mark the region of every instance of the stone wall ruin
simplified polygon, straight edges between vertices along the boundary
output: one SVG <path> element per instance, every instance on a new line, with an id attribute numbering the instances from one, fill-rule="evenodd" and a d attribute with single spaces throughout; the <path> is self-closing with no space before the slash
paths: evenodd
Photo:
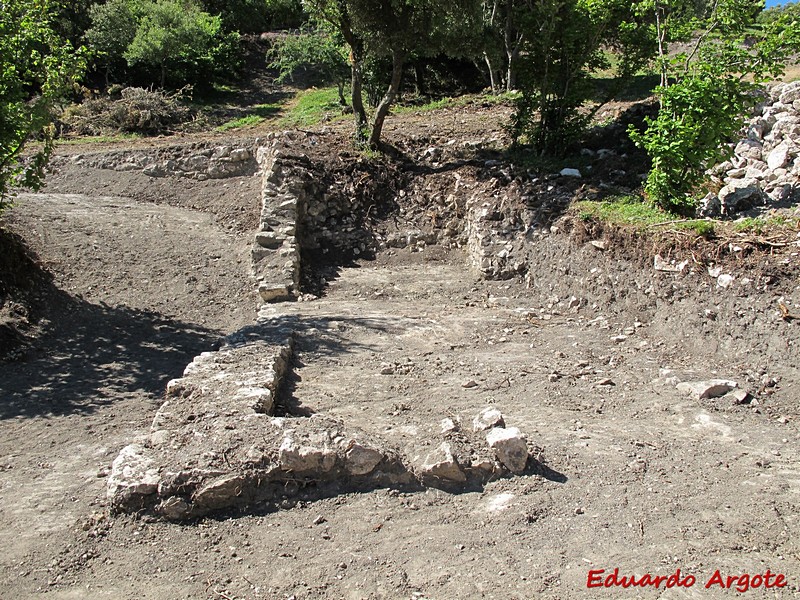
<path id="1" fill-rule="evenodd" d="M 451 490 L 464 489 L 510 473 L 521 473 L 536 461 L 529 456 L 526 438 L 516 427 L 506 427 L 504 417 L 491 408 L 476 416 L 472 428 L 449 440 L 446 430 L 426 448 L 404 455 L 374 434 L 355 429 L 322 414 L 309 417 L 275 416 L 275 400 L 291 363 L 295 337 L 304 333 L 301 325 L 285 317 L 274 303 L 271 310 L 260 310 L 258 322 L 227 337 L 220 350 L 202 353 L 187 366 L 182 377 L 168 382 L 164 402 L 155 415 L 149 433 L 123 448 L 113 463 L 106 492 L 114 512 L 149 512 L 174 521 L 193 519 L 215 511 L 292 507 L 298 493 L 305 487 L 337 491 L 393 486 L 415 489 L 428 486 Z M 356 255 L 376 243 L 363 228 L 363 205 L 349 201 L 347 191 L 328 186 L 325 177 L 304 152 L 317 144 L 315 136 L 293 132 L 270 136 L 253 154 L 263 174 L 261 219 L 252 252 L 253 273 L 263 302 L 288 300 L 299 296 L 300 246 L 305 243 L 317 250 L 326 248 L 326 239 L 335 236 L 351 246 Z"/>

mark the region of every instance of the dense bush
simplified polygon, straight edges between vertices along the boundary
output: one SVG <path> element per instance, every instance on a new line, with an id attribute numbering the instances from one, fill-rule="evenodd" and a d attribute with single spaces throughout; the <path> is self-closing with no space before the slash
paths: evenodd
<path id="1" fill-rule="evenodd" d="M 269 66 L 279 71 L 278 82 L 293 80 L 295 76 L 301 74 L 313 84 L 336 84 L 341 104 L 345 105 L 344 88 L 350 78 L 350 69 L 347 58 L 347 52 L 343 44 L 323 29 L 316 29 L 296 35 L 288 35 L 278 38 L 268 54 L 268 59 L 272 61 Z"/>
<path id="2" fill-rule="evenodd" d="M 208 13 L 221 16 L 225 29 L 229 31 L 237 31 L 241 33 L 258 33 L 271 30 L 299 28 L 304 22 L 306 17 L 300 0 L 202 0 L 203 7 Z"/>
<path id="3" fill-rule="evenodd" d="M 8 0 L 3 3 L 0 12 L 0 93 L 2 97 L 0 104 L 0 211 L 6 206 L 13 186 L 36 188 L 41 184 L 45 165 L 52 150 L 53 131 L 51 113 L 55 105 L 67 93 L 71 91 L 84 66 L 81 53 L 54 31 L 53 24 L 55 12 L 48 0 Z M 43 142 L 23 161 L 21 157 L 26 145 L 33 140 Z"/>

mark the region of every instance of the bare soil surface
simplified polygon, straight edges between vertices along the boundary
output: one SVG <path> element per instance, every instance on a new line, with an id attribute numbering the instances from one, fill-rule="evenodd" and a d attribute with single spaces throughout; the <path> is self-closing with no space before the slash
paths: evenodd
<path id="1" fill-rule="evenodd" d="M 26 196 L 6 217 L 9 228 L 24 239 L 53 277 L 37 290 L 24 355 L 0 367 L 0 598 L 220 599 L 315 598 L 727 598 L 737 590 L 703 587 L 718 568 L 725 575 L 783 573 L 787 587 L 749 589 L 744 597 L 779 598 L 800 596 L 797 346 L 787 340 L 785 352 L 733 360 L 716 327 L 705 332 L 686 316 L 680 299 L 639 310 L 603 304 L 574 306 L 522 281 L 476 282 L 460 251 L 431 246 L 420 252 L 394 249 L 339 271 L 320 300 L 274 305 L 273 311 L 302 322 L 293 374 L 283 393 L 282 410 L 295 417 L 322 412 L 379 435 L 408 452 L 424 447 L 446 417 L 469 429 L 478 410 L 493 405 L 539 449 L 540 467 L 463 492 L 378 490 L 325 496 L 307 488 L 278 511 L 220 516 L 181 526 L 136 516 L 109 516 L 105 501 L 105 477 L 118 450 L 149 428 L 168 380 L 177 377 L 195 354 L 214 348 L 221 336 L 255 320 L 256 301 L 247 252 L 258 210 L 257 178 L 212 182 L 154 182 L 140 175 L 70 168 L 55 176 L 46 194 Z M 734 404 L 731 399 L 699 400 L 678 393 L 663 368 L 685 379 L 731 378 L 755 393 L 757 402 Z M 622 576 L 692 574 L 698 581 L 689 588 L 586 588 L 590 569 L 615 570 Z M 766 319 L 748 326 L 796 341 L 796 323 Z M 568 278 L 591 265 L 577 259 Z M 633 285 L 640 272 L 609 286 Z M 790 291 L 796 288 L 796 270 L 783 283 Z M 732 326 L 748 331 L 733 315 Z"/>

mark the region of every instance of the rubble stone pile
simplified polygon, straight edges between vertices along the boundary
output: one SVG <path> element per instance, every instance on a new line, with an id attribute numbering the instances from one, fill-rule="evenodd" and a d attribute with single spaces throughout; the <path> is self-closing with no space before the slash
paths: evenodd
<path id="1" fill-rule="evenodd" d="M 733 157 L 711 169 L 712 178 L 720 187 L 719 193 L 709 194 L 703 201 L 699 212 L 701 216 L 729 216 L 753 208 L 784 208 L 798 201 L 800 174 L 800 81 L 788 83 L 778 83 L 766 88 L 763 101 L 757 105 L 754 115 L 745 127 L 743 138 L 733 144 Z"/>

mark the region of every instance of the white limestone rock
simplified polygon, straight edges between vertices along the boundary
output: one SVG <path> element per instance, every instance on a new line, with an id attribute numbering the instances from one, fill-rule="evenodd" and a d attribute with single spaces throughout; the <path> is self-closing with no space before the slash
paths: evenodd
<path id="1" fill-rule="evenodd" d="M 354 441 L 348 444 L 348 448 L 345 453 L 345 466 L 347 470 L 351 475 L 358 476 L 366 475 L 372 472 L 384 458 L 384 454 L 375 449 L 365 446 L 358 442 Z"/>
<path id="2" fill-rule="evenodd" d="M 452 482 L 466 482 L 466 476 L 452 453 L 451 445 L 447 442 L 443 442 L 434 450 L 426 455 L 419 469 L 419 473 L 423 478 L 430 477 Z"/>
<path id="3" fill-rule="evenodd" d="M 526 439 L 515 426 L 510 428 L 494 428 L 487 434 L 486 439 L 489 446 L 494 450 L 498 460 L 513 473 L 518 474 L 523 473 L 527 465 L 528 453 Z"/>
<path id="4" fill-rule="evenodd" d="M 112 464 L 111 472 L 107 482 L 107 496 L 114 504 L 125 503 L 134 496 L 143 497 L 157 493 L 159 479 L 159 474 L 151 458 L 146 455 L 146 449 L 140 444 L 130 444 L 122 449 Z"/>
<path id="5" fill-rule="evenodd" d="M 497 409 L 493 407 L 485 407 L 473 420 L 473 431 L 486 431 L 496 427 L 500 428 L 505 427 L 505 422 L 502 413 Z"/>

